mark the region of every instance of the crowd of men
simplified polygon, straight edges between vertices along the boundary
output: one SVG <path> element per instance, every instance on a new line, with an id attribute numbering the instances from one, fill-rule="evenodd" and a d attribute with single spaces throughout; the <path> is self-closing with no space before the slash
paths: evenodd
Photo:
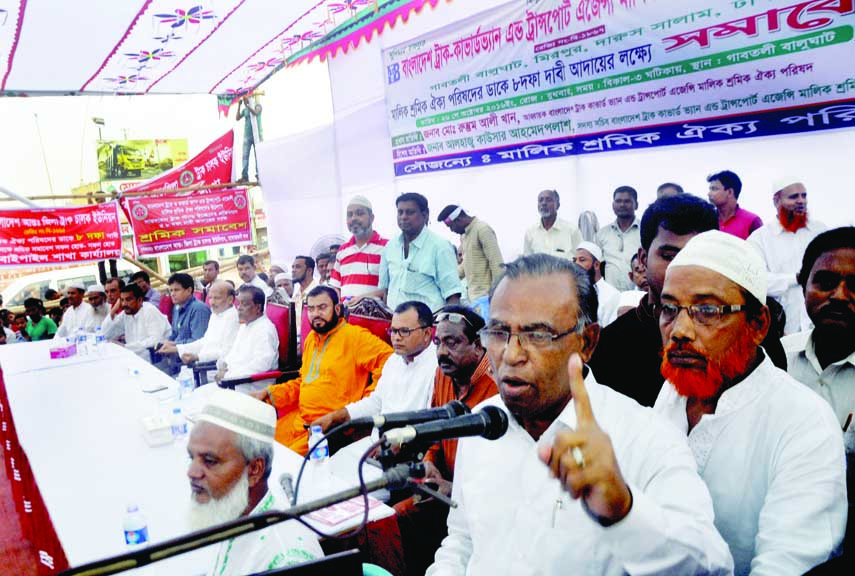
<path id="1" fill-rule="evenodd" d="M 457 399 L 475 410 L 491 404 L 510 414 L 508 433 L 493 442 L 469 438 L 437 442 L 425 456 L 426 480 L 457 503 L 451 510 L 441 501 L 392 492 L 407 574 L 713 574 L 798 575 L 853 558 L 843 552 L 848 511 L 847 464 L 855 451 L 855 227 L 829 229 L 809 217 L 805 184 L 795 180 L 776 183 L 771 193 L 777 216 L 767 222 L 738 206 L 743 184 L 734 172 L 722 171 L 708 177 L 709 201 L 684 192 L 677 183 L 665 183 L 639 219 L 638 191 L 623 185 L 612 192 L 615 220 L 598 229 L 588 213 L 576 223 L 559 218 L 560 193 L 547 189 L 536 195 L 538 221 L 526 231 L 521 257 L 505 262 L 493 227 L 459 204 L 444 206 L 437 219 L 462 238 L 458 247 L 429 229 L 429 199 L 414 192 L 396 198 L 398 232 L 387 238 L 374 229 L 373 204 L 363 196 L 352 197 L 345 208 L 350 240 L 317 257 L 297 256 L 289 269 L 275 262 L 263 277 L 251 255 L 239 257 L 237 287 L 219 278 L 218 262 L 207 262 L 200 282 L 181 272 L 168 278 L 172 322 L 161 313 L 147 273 L 139 271 L 128 284 L 113 278 L 105 285 L 68 287 L 68 304 L 58 328 L 45 315 L 41 300 L 28 300 L 25 330 L 31 340 L 96 330 L 148 359 L 172 358 L 171 367 L 212 361 L 212 379 L 219 383 L 279 367 L 279 338 L 266 309 L 293 304 L 298 319 L 301 365 L 296 378 L 250 386 L 246 395 L 215 397 L 212 414 L 234 413 L 193 428 L 189 477 L 202 526 L 271 508 L 268 447 L 274 440 L 303 455 L 308 450 L 308 425 L 318 424 L 326 431 L 360 417 L 440 406 Z M 282 532 L 275 544 L 246 535 L 230 561 L 254 569 L 302 561 L 322 554 L 310 534 Z M 387 341 L 347 320 L 347 312 L 370 298 L 392 311 Z M 197 459 L 217 449 L 235 461 L 234 483 L 216 486 Z"/>

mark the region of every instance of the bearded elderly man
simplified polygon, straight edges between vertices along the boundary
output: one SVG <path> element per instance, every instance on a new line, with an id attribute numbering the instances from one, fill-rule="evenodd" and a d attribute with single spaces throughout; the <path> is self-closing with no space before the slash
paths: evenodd
<path id="1" fill-rule="evenodd" d="M 107 297 L 105 288 L 101 284 L 97 284 L 90 285 L 86 291 L 86 296 L 91 308 L 84 322 L 84 330 L 88 332 L 94 332 L 98 327 L 102 325 L 104 320 L 110 314 L 110 306 L 107 302 Z"/>
<path id="2" fill-rule="evenodd" d="M 388 345 L 364 328 L 348 324 L 343 317 L 337 291 L 328 286 L 317 286 L 308 292 L 305 306 L 312 329 L 306 338 L 299 378 L 280 384 L 275 384 L 253 393 L 256 398 L 269 401 L 284 415 L 277 421 L 276 440 L 304 456 L 308 449 L 308 432 L 304 426 L 327 414 L 359 400 L 373 392 L 381 376 L 383 367 L 393 350 Z"/>
<path id="3" fill-rule="evenodd" d="M 191 487 L 190 524 L 195 531 L 245 517 L 287 508 L 286 504 L 278 501 L 268 484 L 273 462 L 273 448 L 276 414 L 272 407 L 235 391 L 216 389 L 197 417 L 187 445 L 190 462 L 187 472 Z M 216 550 L 216 559 L 209 573 L 218 576 L 238 576 L 286 567 L 322 557 L 323 553 L 314 534 L 297 522 L 287 522 L 219 543 Z"/>
<path id="4" fill-rule="evenodd" d="M 832 556 L 842 541 L 847 513 L 844 452 L 839 425 L 833 412 L 821 398 L 773 365 L 760 346 L 770 326 L 770 313 L 765 303 L 767 275 L 762 257 L 748 242 L 723 232 L 709 231 L 692 238 L 673 260 L 667 270 L 661 296 L 660 328 L 664 345 L 662 372 L 667 379 L 653 408 L 687 435 L 701 475 L 713 498 L 716 526 L 731 549 L 737 575 L 798 576 Z"/>
<path id="5" fill-rule="evenodd" d="M 730 574 L 732 562 L 726 546 L 714 529 L 712 503 L 683 437 L 651 411 L 589 378 L 583 382 L 583 364 L 597 343 L 600 326 L 591 320 L 596 310 L 596 296 L 586 272 L 572 262 L 543 254 L 522 257 L 507 265 L 505 273 L 493 289 L 489 323 L 481 334 L 500 394 L 480 404 L 500 407 L 511 414 L 507 434 L 494 441 L 465 437 L 459 441 L 452 498 L 459 504 L 448 513 L 448 534 L 428 575 L 539 574 L 543 575 L 584 574 Z"/>
<path id="6" fill-rule="evenodd" d="M 764 259 L 768 273 L 768 295 L 774 298 L 783 306 L 786 316 L 785 334 L 790 334 L 809 329 L 811 325 L 804 305 L 804 296 L 798 282 L 797 278 L 806 246 L 818 234 L 828 228 L 824 224 L 809 217 L 807 206 L 807 190 L 802 182 L 793 178 L 781 178 L 774 185 L 773 202 L 777 212 L 777 219 L 771 221 L 751 234 L 748 239 L 759 251 Z"/>

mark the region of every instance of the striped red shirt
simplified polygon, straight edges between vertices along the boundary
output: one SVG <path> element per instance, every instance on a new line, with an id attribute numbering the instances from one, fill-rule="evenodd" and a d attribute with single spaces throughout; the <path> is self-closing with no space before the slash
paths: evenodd
<path id="1" fill-rule="evenodd" d="M 379 271 L 382 252 L 388 241 L 375 231 L 364 247 L 358 247 L 354 237 L 341 246 L 336 256 L 336 261 L 333 269 L 330 274 L 329 286 L 341 289 L 341 298 L 358 296 L 370 291 L 377 289 L 379 282 Z"/>

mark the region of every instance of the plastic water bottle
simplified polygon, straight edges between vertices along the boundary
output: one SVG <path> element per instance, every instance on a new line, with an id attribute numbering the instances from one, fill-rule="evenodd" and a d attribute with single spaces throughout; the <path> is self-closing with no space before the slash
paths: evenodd
<path id="1" fill-rule="evenodd" d="M 83 328 L 84 327 L 78 327 L 76 337 L 77 354 L 80 356 L 88 356 L 87 340 L 87 336 Z"/>
<path id="2" fill-rule="evenodd" d="M 94 344 L 94 355 L 99 356 L 103 355 L 105 353 L 104 346 L 105 342 L 105 338 L 101 326 L 98 326 L 95 331 Z"/>
<path id="3" fill-rule="evenodd" d="M 194 383 L 193 374 L 190 368 L 186 366 L 182 366 L 177 379 L 179 387 L 178 395 L 179 399 L 183 400 L 190 397 L 194 389 Z"/>
<path id="4" fill-rule="evenodd" d="M 134 549 L 146 546 L 149 542 L 149 536 L 146 518 L 139 510 L 138 505 L 132 504 L 127 507 L 127 511 L 124 517 L 123 524 L 125 543 L 129 548 Z"/>
<path id="5" fill-rule="evenodd" d="M 174 439 L 179 439 L 187 435 L 187 423 L 180 407 L 175 407 L 172 409 L 171 424 L 171 430 Z"/>
<path id="6" fill-rule="evenodd" d="M 314 468 L 316 468 L 328 461 L 329 455 L 329 448 L 327 440 L 323 440 L 312 452 L 310 458 Z M 311 428 L 309 443 L 310 448 L 319 440 L 324 436 L 321 425 L 313 425 Z"/>

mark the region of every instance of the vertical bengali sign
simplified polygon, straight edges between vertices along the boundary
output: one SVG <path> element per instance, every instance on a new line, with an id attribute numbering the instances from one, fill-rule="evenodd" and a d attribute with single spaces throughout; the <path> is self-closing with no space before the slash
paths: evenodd
<path id="1" fill-rule="evenodd" d="M 133 229 L 135 250 L 138 256 L 146 256 L 204 249 L 217 246 L 247 244 L 252 242 L 252 230 L 248 196 L 246 189 L 227 189 L 179 195 L 159 195 L 155 197 L 143 197 L 126 199 L 129 220 Z"/>
<path id="2" fill-rule="evenodd" d="M 122 244 L 117 201 L 107 203 L 70 208 L 16 209 L 0 211 L 0 266 L 32 266 L 66 264 L 121 258 Z"/>
<path id="3" fill-rule="evenodd" d="M 533 159 L 849 127 L 855 126 L 855 43 L 853 39 L 855 0 L 688 0 L 669 2 L 646 0 L 518 0 L 384 51 L 387 113 L 397 176 Z"/>

